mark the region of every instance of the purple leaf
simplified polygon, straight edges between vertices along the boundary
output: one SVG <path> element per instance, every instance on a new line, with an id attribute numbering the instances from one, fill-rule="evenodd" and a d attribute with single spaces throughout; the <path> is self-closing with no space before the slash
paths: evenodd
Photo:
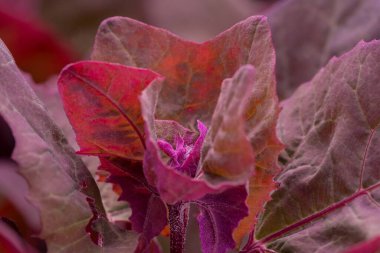
<path id="1" fill-rule="evenodd" d="M 275 250 L 297 252 L 314 252 L 323 247 L 324 252 L 339 252 L 356 243 L 370 239 L 380 235 L 379 223 L 380 219 L 380 175 L 378 167 L 380 160 L 379 153 L 380 137 L 379 133 L 380 111 L 378 105 L 380 98 L 380 41 L 374 41 L 369 43 L 361 42 L 352 50 L 339 58 L 334 58 L 314 77 L 312 81 L 301 86 L 290 99 L 283 103 L 283 110 L 279 117 L 278 131 L 280 138 L 287 147 L 280 160 L 285 168 L 278 178 L 280 188 L 273 193 L 272 200 L 266 206 L 255 233 L 256 241 L 251 248 L 267 245 Z"/>
<path id="2" fill-rule="evenodd" d="M 207 128 L 202 122 L 198 121 L 198 127 L 199 135 L 196 139 L 192 138 L 191 139 L 184 137 L 178 132 L 174 132 L 175 139 L 173 144 L 171 144 L 164 139 L 159 139 L 157 142 L 158 146 L 170 159 L 168 163 L 174 170 L 178 171 L 187 175 L 191 177 L 195 177 L 197 171 L 201 153 L 201 149 L 207 132 Z"/>
<path id="3" fill-rule="evenodd" d="M 270 39 L 270 32 L 264 17 L 252 17 L 234 26 L 211 41 L 199 44 L 182 40 L 166 31 L 152 27 L 127 18 L 116 17 L 104 21 L 99 30 L 92 58 L 152 69 L 165 77 L 161 86 L 153 81 L 144 91 L 141 97 L 142 111 L 145 127 L 143 132 L 139 123 L 137 139 L 135 134 L 127 142 L 119 143 L 128 134 L 120 130 L 119 120 L 114 124 L 102 120 L 102 129 L 92 129 L 94 116 L 98 116 L 97 112 L 110 108 L 105 103 L 89 99 L 94 105 L 81 108 L 73 107 L 74 101 L 82 101 L 84 96 L 78 96 L 75 88 L 67 92 L 66 87 L 77 87 L 77 76 L 73 79 L 73 65 L 64 71 L 60 82 L 69 116 L 74 119 L 74 127 L 79 129 L 80 144 L 98 150 L 101 145 L 107 147 L 106 152 L 91 152 L 97 155 L 111 155 L 138 160 L 144 151 L 144 173 L 147 183 L 156 189 L 161 199 L 169 206 L 197 200 L 208 194 L 218 194 L 232 187 L 246 184 L 252 174 L 258 175 L 250 180 L 250 202 L 253 211 L 251 219 L 240 228 L 235 240 L 240 241 L 246 232 L 255 222 L 254 217 L 260 212 L 262 204 L 269 198 L 269 192 L 276 187 L 272 179 L 278 170 L 276 164 L 277 156 L 281 147 L 275 135 L 275 124 L 278 112 L 274 74 L 274 53 Z M 126 75 L 134 69 L 110 63 L 102 63 L 103 68 L 90 68 L 91 62 L 81 63 L 81 71 L 88 68 L 96 71 L 85 71 L 85 79 L 79 78 L 83 82 L 98 87 L 103 86 L 104 76 L 108 77 L 113 75 L 98 74 L 104 67 L 119 66 L 118 75 Z M 217 102 L 222 81 L 238 71 L 232 80 L 227 80 L 217 110 L 214 115 L 215 121 L 211 118 Z M 209 139 L 206 152 L 201 153 L 208 125 L 212 122 L 213 133 Z M 96 137 L 103 137 L 104 129 L 109 137 L 123 133 L 118 139 L 107 139 L 107 143 L 100 143 Z M 145 151 L 139 146 L 128 147 L 128 142 L 145 139 Z M 141 123 L 139 110 L 133 110 L 133 122 Z M 121 92 L 135 101 L 139 92 Z M 252 64 L 257 71 L 255 76 L 251 67 L 238 68 L 246 64 Z M 124 90 L 131 85 L 127 82 L 117 83 Z M 120 144 L 117 148 L 124 152 L 114 153 L 114 142 Z M 201 155 L 205 155 L 204 166 L 199 163 Z M 92 117 L 85 117 L 89 109 L 97 108 L 91 112 Z M 195 121 L 198 121 L 198 131 L 194 130 Z M 176 122 L 165 126 L 161 122 Z M 232 116 L 225 116 L 223 110 L 227 111 Z M 239 88 L 235 95 L 234 84 Z M 87 91 L 82 93 L 92 97 Z M 239 99 L 243 95 L 243 104 Z M 135 156 L 132 151 L 138 151 Z"/>
<path id="4" fill-rule="evenodd" d="M 274 90 L 263 95 L 259 92 L 252 94 L 248 91 L 253 90 L 254 84 L 253 77 L 254 71 L 252 67 L 247 66 L 240 69 L 232 80 L 227 80 L 213 120 L 212 130 L 216 133 L 217 141 L 212 135 L 206 144 L 205 152 L 216 156 L 212 158 L 206 156 L 206 162 L 213 161 L 216 165 L 220 159 L 220 175 L 209 174 L 206 167 L 204 176 L 201 168 L 194 179 L 175 169 L 178 164 L 170 164 L 170 159 L 167 165 L 159 151 L 159 147 L 164 150 L 167 155 L 176 156 L 176 151 L 173 146 L 183 145 L 182 141 L 175 144 L 175 137 L 171 137 L 171 143 L 161 142 L 156 143 L 155 129 L 154 110 L 159 90 L 159 85 L 151 86 L 144 91 L 141 98 L 143 115 L 146 125 L 146 151 L 144 161 L 144 172 L 149 183 L 156 186 L 161 197 L 166 203 L 173 204 L 179 201 L 188 201 L 200 199 L 207 194 L 217 194 L 235 185 L 244 184 L 251 175 L 255 166 L 251 140 L 258 149 L 259 153 L 259 162 L 257 172 L 258 177 L 252 177 L 250 189 L 251 193 L 252 215 L 238 230 L 236 237 L 239 242 L 255 222 L 255 217 L 261 209 L 262 204 L 269 198 L 269 193 L 274 189 L 275 185 L 272 179 L 276 172 L 275 157 L 281 147 L 274 134 L 274 124 L 277 113 L 277 101 L 274 95 Z M 246 133 L 246 127 L 254 122 L 262 122 L 250 131 L 253 134 Z M 239 175 L 239 181 L 234 177 L 228 180 L 223 179 L 222 175 L 233 175 L 234 172 Z M 237 109 L 233 116 L 224 116 L 223 111 Z M 263 96 L 261 111 L 256 108 L 256 101 Z M 246 126 L 245 115 L 250 115 L 250 120 Z M 260 139 L 257 133 L 265 133 L 266 137 Z M 261 113 L 269 111 L 264 121 Z M 227 152 L 229 160 L 225 160 L 222 153 Z M 215 147 L 216 151 L 209 152 L 209 147 Z M 242 94 L 244 94 L 244 103 L 240 103 Z M 233 142 L 234 138 L 238 138 L 239 142 Z M 262 155 L 271 151 L 270 155 Z M 267 138 L 267 136 L 274 136 L 274 138 Z M 234 136 L 233 140 L 227 137 Z M 261 84 L 255 87 L 261 88 Z M 222 124 L 224 128 L 218 128 Z M 267 170 L 263 174 L 263 168 Z M 232 152 L 238 150 L 243 152 Z M 203 125 L 199 125 L 200 130 Z M 218 146 L 214 143 L 218 141 Z M 207 181 L 211 180 L 212 184 Z M 229 103 L 226 101 L 234 101 Z"/>
<path id="5" fill-rule="evenodd" d="M 27 198 L 29 193 L 28 189 L 28 185 L 25 179 L 20 175 L 18 171 L 18 166 L 14 162 L 7 160 L 0 160 L 0 195 L 1 199 L 5 199 L 11 202 L 15 207 L 19 214 L 20 213 L 27 224 L 34 232 L 38 233 L 41 228 L 41 222 L 38 210 L 30 202 Z"/>
<path id="6" fill-rule="evenodd" d="M 143 174 L 142 165 L 140 161 L 130 161 L 118 158 L 101 158 L 101 165 L 100 169 L 105 170 L 112 174 L 107 178 L 107 182 L 119 185 L 122 190 L 119 200 L 129 201 L 128 202 L 132 210 L 132 214 L 130 220 L 133 230 L 140 233 L 139 244 L 135 252 L 144 252 L 146 248 L 150 245 L 152 239 L 156 236 L 158 236 L 167 224 L 167 210 L 165 205 L 154 190 L 146 181 Z"/>
<path id="7" fill-rule="evenodd" d="M 227 190 L 220 194 L 206 195 L 202 199 L 195 201 L 200 211 L 198 219 L 200 230 L 200 236 L 202 247 L 202 252 L 207 253 L 225 253 L 227 250 L 232 249 L 236 246 L 232 234 L 233 230 L 237 227 L 239 221 L 248 215 L 248 209 L 245 203 L 247 196 L 247 191 L 245 186 L 239 186 Z"/>
<path id="8" fill-rule="evenodd" d="M 20 165 L 20 172 L 26 179 L 30 187 L 30 198 L 40 211 L 42 223 L 41 237 L 46 240 L 49 252 L 105 252 L 109 253 L 118 252 L 122 249 L 132 251 L 136 244 L 136 236 L 130 232 L 125 233 L 120 231 L 112 224 L 107 221 L 105 212 L 99 195 L 99 191 L 91 175 L 81 160 L 76 156 L 60 130 L 47 114 L 46 110 L 29 86 L 14 63 L 11 55 L 1 41 L 0 46 L 0 95 L 2 102 L 0 112 L 12 129 L 16 141 L 16 145 L 12 158 Z M 93 235 L 98 232 L 100 247 L 93 243 L 86 231 L 87 224 L 89 224 Z"/>
<path id="9" fill-rule="evenodd" d="M 209 193 L 218 193 L 230 187 L 235 183 L 234 182 L 222 183 L 216 186 L 211 185 L 201 178 L 191 178 L 190 176 L 176 170 L 166 164 L 161 156 L 159 147 L 157 143 L 157 138 L 154 125 L 155 121 L 154 115 L 158 94 L 161 87 L 161 83 L 154 83 L 144 90 L 140 98 L 142 105 L 142 112 L 145 123 L 146 150 L 144 158 L 144 174 L 149 184 L 155 186 L 157 189 L 161 198 L 168 204 L 173 204 L 179 201 L 185 201 L 196 200 Z"/>
<path id="10" fill-rule="evenodd" d="M 148 248 L 144 253 L 163 253 L 164 251 L 162 250 L 160 245 L 158 241 L 156 240 L 152 240 Z"/>
<path id="11" fill-rule="evenodd" d="M 269 194 L 276 188 L 273 178 L 279 171 L 276 163 L 278 154 L 282 147 L 275 134 L 275 127 L 278 111 L 278 106 L 274 83 L 270 85 L 261 82 L 255 78 L 255 69 L 248 65 L 240 68 L 233 77 L 224 81 L 219 99 L 213 115 L 209 132 L 202 150 L 203 161 L 202 168 L 207 178 L 211 181 L 232 180 L 244 183 L 250 177 L 248 202 L 250 211 L 249 217 L 242 221 L 234 232 L 234 239 L 240 243 L 243 238 L 253 227 L 256 222 L 256 218 L 265 202 L 269 200 Z"/>

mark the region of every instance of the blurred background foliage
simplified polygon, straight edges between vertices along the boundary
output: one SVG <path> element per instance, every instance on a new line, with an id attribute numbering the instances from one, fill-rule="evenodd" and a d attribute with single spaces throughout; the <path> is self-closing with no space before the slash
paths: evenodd
<path id="1" fill-rule="evenodd" d="M 14 56 L 19 67 L 26 72 L 31 73 L 36 82 L 42 82 L 52 75 L 58 73 L 63 66 L 78 59 L 86 59 L 91 50 L 97 28 L 102 20 L 112 16 L 127 16 L 149 24 L 167 29 L 187 39 L 200 42 L 211 38 L 246 17 L 263 12 L 273 1 L 231 0 L 195 0 L 191 1 L 179 0 L 106 0 L 0 0 L 0 36 L 5 42 Z"/>
<path id="2" fill-rule="evenodd" d="M 276 71 L 278 94 L 281 99 L 288 97 L 302 83 L 310 80 L 319 69 L 332 57 L 342 54 L 350 49 L 361 40 L 380 38 L 380 0 L 314 0 L 158 0 L 0 0 L 0 37 L 9 48 L 21 70 L 29 74 L 40 87 L 36 91 L 58 122 L 63 113 L 59 100 L 55 87 L 55 77 L 65 65 L 78 60 L 88 59 L 97 29 L 101 21 L 112 16 L 127 16 L 158 27 L 164 28 L 188 40 L 200 42 L 210 39 L 246 17 L 254 15 L 267 15 L 271 26 L 277 61 Z M 43 242 L 30 236 L 37 231 L 35 226 L 28 222 L 29 218 L 22 210 L 18 210 L 18 203 L 12 202 L 14 196 L 21 193 L 7 187 L 0 188 L 0 241 L 5 237 L 4 224 L 22 238 L 41 252 L 46 251 Z M 11 131 L 0 115 L 0 177 L 17 167 L 11 162 L 11 154 L 14 144 Z M 196 225 L 189 228 L 194 233 L 189 233 L 187 252 L 197 252 L 199 245 Z M 109 195 L 112 187 L 104 187 L 103 196 Z M 65 118 L 60 125 L 63 129 L 70 128 Z M 106 207 L 113 204 L 116 196 L 105 197 L 106 201 L 112 200 Z M 92 171 L 96 170 L 96 162 L 88 161 Z M 192 211 L 192 218 L 196 217 L 196 211 Z M 66 133 L 75 142 L 71 133 Z M 0 252 L 6 252 L 0 246 Z M 23 180 L 14 176 L 15 180 Z"/>

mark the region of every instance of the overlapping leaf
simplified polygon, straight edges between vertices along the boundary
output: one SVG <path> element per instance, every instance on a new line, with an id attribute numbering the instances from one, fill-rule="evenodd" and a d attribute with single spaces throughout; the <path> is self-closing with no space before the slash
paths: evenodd
<path id="1" fill-rule="evenodd" d="M 39 214 L 37 210 L 27 199 L 28 191 L 28 187 L 27 183 L 23 177 L 18 173 L 18 168 L 16 164 L 10 160 L 0 159 L 0 196 L 2 200 L 6 200 L 11 202 L 15 208 L 17 213 L 13 213 L 11 217 L 6 217 L 11 219 L 15 217 L 17 218 L 17 214 L 22 214 L 21 221 L 24 221 L 31 231 L 32 232 L 39 232 L 40 228 L 40 219 Z M 17 224 L 19 227 L 19 229 L 23 229 L 21 224 Z M 0 215 L 3 216 L 2 210 L 0 208 Z M 16 222 L 19 220 L 15 220 Z"/>
<path id="2" fill-rule="evenodd" d="M 275 82 L 273 74 L 274 54 L 268 25 L 264 17 L 252 17 L 234 26 L 214 39 L 202 44 L 195 43 L 183 40 L 164 30 L 150 26 L 128 18 L 114 17 L 104 21 L 99 28 L 92 55 L 92 59 L 119 63 L 127 65 L 151 69 L 164 76 L 165 80 L 158 103 L 157 118 L 175 120 L 187 127 L 194 128 L 197 119 L 208 125 L 218 97 L 223 79 L 231 77 L 239 67 L 245 64 L 252 64 L 256 69 L 258 73 L 256 77 L 258 81 L 269 85 Z"/>
<path id="3" fill-rule="evenodd" d="M 256 231 L 256 239 L 260 239 L 254 245 L 258 247 L 266 245 L 281 252 L 313 252 L 322 248 L 327 252 L 339 252 L 351 245 L 380 235 L 379 222 L 380 173 L 378 169 L 380 137 L 379 133 L 380 111 L 378 105 L 380 97 L 380 41 L 375 41 L 368 43 L 361 42 L 353 50 L 339 58 L 332 59 L 326 67 L 320 71 L 312 81 L 301 86 L 293 96 L 283 104 L 284 109 L 279 118 L 278 132 L 281 140 L 286 144 L 286 150 L 281 159 L 285 169 L 277 179 L 281 186 L 272 196 L 273 200 L 266 205 L 266 212 L 262 216 Z"/>
<path id="4" fill-rule="evenodd" d="M 159 147 L 157 143 L 157 135 L 155 131 L 155 119 L 154 115 L 159 92 L 161 87 L 161 86 L 158 82 L 144 90 L 140 99 L 142 106 L 142 113 L 144 121 L 145 121 L 146 149 L 144 160 L 144 173 L 147 180 L 150 184 L 155 186 L 160 194 L 160 196 L 167 204 L 174 204 L 179 201 L 188 201 L 198 199 L 209 193 L 218 193 L 230 187 L 232 185 L 228 183 L 213 186 L 203 179 L 190 177 L 190 176 L 175 170 L 164 161 Z"/>
<path id="5" fill-rule="evenodd" d="M 235 243 L 232 236 L 233 230 L 237 227 L 240 220 L 249 214 L 245 202 L 247 195 L 247 190 L 243 182 L 236 181 L 242 186 L 234 186 L 235 182 L 220 183 L 217 185 L 213 185 L 201 177 L 193 178 L 178 171 L 165 164 L 159 152 L 159 148 L 156 139 L 154 112 L 160 87 L 157 83 L 147 88 L 143 93 L 141 97 L 143 117 L 146 123 L 146 127 L 147 149 L 144 160 L 144 173 L 148 176 L 150 183 L 156 186 L 162 199 L 166 202 L 172 204 L 190 201 L 196 204 L 201 211 L 198 221 L 200 226 L 200 232 L 203 252 L 207 253 L 224 252 L 235 247 Z M 250 80 L 253 76 L 254 71 L 252 67 L 245 66 L 234 77 L 233 81 L 230 80 L 225 83 L 224 95 L 221 101 L 222 105 L 231 85 L 240 80 L 240 91 L 244 91 L 243 87 L 248 90 L 253 84 Z M 245 161 L 250 161 L 250 164 L 245 164 L 249 174 L 252 170 L 254 165 L 252 152 L 249 148 L 251 152 L 239 154 L 244 156 L 248 156 L 250 159 L 244 158 Z M 246 137 L 245 142 L 250 147 L 249 142 Z M 202 124 L 198 124 L 201 133 Z M 243 115 L 237 116 L 241 121 Z M 243 108 L 247 105 L 243 103 Z M 242 114 L 245 111 L 241 109 Z M 228 223 L 226 220 L 228 216 Z"/>
<path id="6" fill-rule="evenodd" d="M 251 64 L 255 67 L 257 75 L 254 79 L 256 86 L 250 95 L 249 103 L 246 114 L 246 129 L 248 137 L 256 154 L 256 176 L 250 181 L 250 200 L 251 216 L 243 223 L 236 233 L 236 239 L 240 240 L 246 231 L 253 227 L 255 217 L 259 212 L 263 203 L 268 200 L 269 192 L 275 188 L 272 178 L 278 171 L 276 164 L 277 157 L 281 146 L 276 137 L 275 127 L 278 111 L 275 87 L 274 68 L 274 52 L 271 42 L 271 36 L 265 17 L 252 17 L 234 26 L 210 41 L 200 44 L 185 41 L 164 30 L 152 27 L 127 18 L 116 17 L 104 21 L 98 31 L 92 56 L 96 60 L 102 60 L 152 69 L 165 77 L 161 94 L 158 101 L 157 118 L 176 120 L 186 127 L 194 128 L 196 120 L 200 120 L 208 126 L 220 92 L 221 83 L 224 79 L 232 76 L 241 65 Z"/>
<path id="7" fill-rule="evenodd" d="M 75 139 L 75 134 L 71 125 L 65 113 L 58 89 L 57 82 L 57 76 L 54 76 L 44 83 L 36 85 L 32 83 L 31 77 L 30 79 L 28 75 L 25 75 L 26 80 L 28 81 L 36 94 L 46 107 L 48 115 L 50 116 L 63 132 L 70 145 L 75 149 L 79 149 L 78 145 Z M 111 185 L 100 180 L 98 180 L 97 184 L 99 188 L 103 204 L 110 220 L 126 220 L 130 213 L 130 210 L 125 202 L 121 202 L 117 201 L 118 196 L 112 189 Z M 96 177 L 97 170 L 99 166 L 99 158 L 92 156 L 80 156 L 92 175 Z M 104 178 L 99 175 L 99 179 Z"/>
<path id="8" fill-rule="evenodd" d="M 155 79 L 160 76 L 155 73 L 147 70 L 131 68 L 116 64 L 96 62 L 81 62 L 70 65 L 63 70 L 58 81 L 60 93 L 63 99 L 64 107 L 68 117 L 76 133 L 78 143 L 81 148 L 80 153 L 85 154 L 100 155 L 113 155 L 130 159 L 142 160 L 145 145 L 144 136 L 143 123 L 138 95 Z"/>
<path id="9" fill-rule="evenodd" d="M 202 170 L 208 175 L 239 181 L 244 184 L 251 175 L 254 169 L 254 165 L 255 153 L 247 136 L 245 127 L 245 117 L 247 106 L 250 101 L 254 85 L 255 71 L 252 66 L 248 65 L 239 69 L 232 79 L 226 79 L 222 85 L 222 89 L 212 119 L 207 138 L 203 147 L 203 157 Z"/>
<path id="10" fill-rule="evenodd" d="M 108 171 L 111 175 L 107 178 L 107 182 L 116 184 L 120 187 L 122 191 L 120 195 L 119 200 L 129 201 L 128 202 L 132 210 L 132 214 L 129 219 L 133 230 L 141 234 L 139 240 L 139 244 L 135 252 L 145 252 L 146 248 L 150 245 L 151 241 L 154 237 L 158 236 L 167 224 L 167 212 L 166 207 L 158 195 L 153 187 L 149 185 L 144 176 L 141 161 L 133 161 L 117 158 L 101 158 L 101 169 Z"/>
<path id="11" fill-rule="evenodd" d="M 133 233 L 124 233 L 108 222 L 99 195 L 99 191 L 92 177 L 81 160 L 77 158 L 60 131 L 55 124 L 47 115 L 43 106 L 26 82 L 17 68 L 9 52 L 1 41 L 0 46 L 0 94 L 2 102 L 0 112 L 11 127 L 16 141 L 16 145 L 13 156 L 20 166 L 22 175 L 27 179 L 30 187 L 30 198 L 41 212 L 42 228 L 40 236 L 46 240 L 50 252 L 118 252 L 122 250 L 132 251 L 137 243 Z M 92 236 L 96 236 L 101 247 L 92 242 L 86 231 L 86 227 Z"/>
<path id="12" fill-rule="evenodd" d="M 248 215 L 248 209 L 245 202 L 247 195 L 247 191 L 245 186 L 238 186 L 229 189 L 219 194 L 210 194 L 195 202 L 200 210 L 200 213 L 198 217 L 198 221 L 200 230 L 200 236 L 202 247 L 202 251 L 205 253 L 224 253 L 231 249 L 235 248 L 236 244 L 232 235 L 233 231 L 238 225 L 241 219 Z"/>

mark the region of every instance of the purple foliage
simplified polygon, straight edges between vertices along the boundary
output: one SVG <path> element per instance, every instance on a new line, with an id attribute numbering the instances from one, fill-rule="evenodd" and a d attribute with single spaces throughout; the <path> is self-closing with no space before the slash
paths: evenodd
<path id="1" fill-rule="evenodd" d="M 31 88 L 33 81 L 20 71 L 7 47 L 0 41 L 0 196 L 2 201 L 0 207 L 0 252 L 13 253 L 71 252 L 86 253 L 163 253 L 157 237 L 170 236 L 170 253 L 184 253 L 191 221 L 199 227 L 200 250 L 205 253 L 264 253 L 287 252 L 376 253 L 380 248 L 380 108 L 380 41 L 363 42 L 359 40 L 379 37 L 379 0 L 358 1 L 318 0 L 310 4 L 300 0 L 284 0 L 268 5 L 267 16 L 250 17 L 203 44 L 187 41 L 165 30 L 126 17 L 113 17 L 102 22 L 96 36 L 91 59 L 67 65 L 58 76 L 48 81 L 58 86 Z M 100 165 L 96 166 L 79 155 L 92 156 Z M 276 79 L 280 97 L 289 97 L 280 103 L 276 92 Z M 192 220 L 190 208 L 195 206 L 197 217 Z M 59 95 L 62 101 L 54 102 Z M 72 145 L 80 149 L 75 152 Z"/>

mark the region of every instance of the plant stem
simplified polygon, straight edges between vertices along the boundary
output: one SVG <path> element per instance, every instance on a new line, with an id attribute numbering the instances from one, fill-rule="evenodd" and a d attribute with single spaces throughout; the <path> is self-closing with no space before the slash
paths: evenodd
<path id="1" fill-rule="evenodd" d="M 189 216 L 189 203 L 184 203 L 180 202 L 173 205 L 169 205 L 169 214 L 170 236 L 170 253 L 183 253 L 184 249 L 186 234 L 186 230 L 188 222 Z"/>

